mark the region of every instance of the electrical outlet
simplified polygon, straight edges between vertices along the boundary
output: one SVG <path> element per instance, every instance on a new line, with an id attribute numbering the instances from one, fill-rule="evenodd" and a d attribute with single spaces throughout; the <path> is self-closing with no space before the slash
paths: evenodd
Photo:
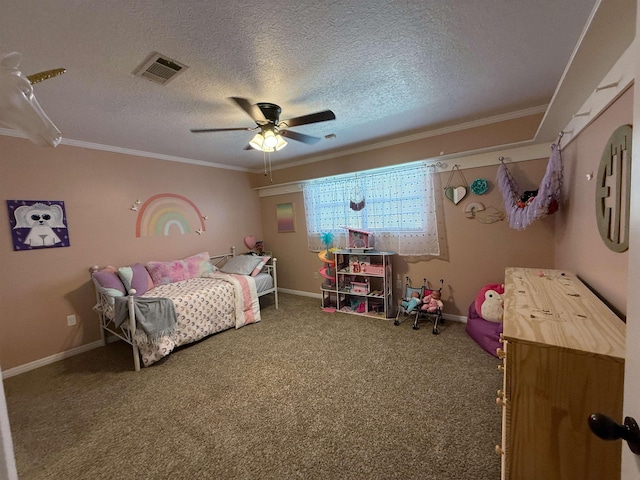
<path id="1" fill-rule="evenodd" d="M 319 279 L 319 273 L 318 271 L 314 271 L 314 279 Z"/>
<path id="2" fill-rule="evenodd" d="M 68 326 L 72 326 L 76 325 L 76 316 L 74 315 L 68 315 L 67 318 L 67 324 Z"/>

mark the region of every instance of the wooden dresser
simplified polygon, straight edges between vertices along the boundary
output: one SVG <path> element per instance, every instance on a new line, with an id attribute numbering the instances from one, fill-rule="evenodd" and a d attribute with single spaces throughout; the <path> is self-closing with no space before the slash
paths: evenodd
<path id="1" fill-rule="evenodd" d="M 507 268 L 505 278 L 503 348 L 497 352 L 504 362 L 498 368 L 504 372 L 504 389 L 498 392 L 497 403 L 502 406 L 502 444 L 495 449 L 502 455 L 502 480 L 615 480 L 620 478 L 621 441 L 603 441 L 590 432 L 587 420 L 591 413 L 603 413 L 618 422 L 622 421 L 625 340 L 625 324 L 592 293 L 574 274 L 565 271 L 516 268 Z"/>

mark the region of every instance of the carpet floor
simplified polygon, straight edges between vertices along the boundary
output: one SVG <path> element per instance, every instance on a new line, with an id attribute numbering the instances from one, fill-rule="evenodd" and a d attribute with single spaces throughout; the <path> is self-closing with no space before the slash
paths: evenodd
<path id="1" fill-rule="evenodd" d="M 477 346 L 465 332 L 463 323 L 445 322 L 438 335 L 432 335 L 430 324 L 413 331 L 410 318 L 395 327 L 393 321 L 321 311 L 318 299 L 282 294 L 278 311 L 268 298 L 263 304 L 261 323 L 222 332 L 188 347 L 178 349 L 161 362 L 134 373 L 130 349 L 120 341 L 5 380 L 6 396 L 20 480 L 63 479 L 356 479 L 498 480 L 501 463 L 493 448 L 500 440 L 500 411 L 495 402 L 496 390 L 502 386 L 496 359 Z"/>

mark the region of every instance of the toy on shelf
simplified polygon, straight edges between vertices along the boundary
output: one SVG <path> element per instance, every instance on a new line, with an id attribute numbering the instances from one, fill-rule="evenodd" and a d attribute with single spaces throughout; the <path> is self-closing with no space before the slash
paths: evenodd
<path id="1" fill-rule="evenodd" d="M 351 293 L 356 294 L 362 294 L 366 295 L 369 294 L 370 290 L 370 286 L 367 278 L 364 282 L 352 281 L 350 284 L 350 289 Z"/>
<path id="2" fill-rule="evenodd" d="M 335 277 L 332 270 L 335 266 L 335 259 L 328 258 L 329 255 L 333 255 L 333 252 L 337 249 L 332 248 L 327 250 L 326 249 L 318 253 L 318 256 L 324 265 L 319 271 L 320 275 L 331 283 L 335 282 Z"/>
<path id="3" fill-rule="evenodd" d="M 332 267 L 335 267 L 335 261 L 334 252 L 338 248 L 329 248 L 333 240 L 333 234 L 330 232 L 326 232 L 321 235 L 321 240 L 326 249 L 318 253 L 318 256 L 324 265 L 319 271 L 320 275 L 327 280 L 327 284 L 333 284 L 335 281 L 335 272 L 332 271 Z"/>
<path id="4" fill-rule="evenodd" d="M 373 234 L 367 231 L 356 229 L 348 227 L 341 227 L 346 229 L 348 232 L 347 240 L 348 244 L 347 248 L 355 253 L 363 253 L 368 250 L 373 250 Z"/>

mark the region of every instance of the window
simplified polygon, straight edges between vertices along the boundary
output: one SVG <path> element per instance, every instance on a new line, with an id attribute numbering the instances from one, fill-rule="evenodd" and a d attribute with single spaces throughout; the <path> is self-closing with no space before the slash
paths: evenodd
<path id="1" fill-rule="evenodd" d="M 316 251 L 325 248 L 320 240 L 321 233 L 330 232 L 334 234 L 334 245 L 346 246 L 346 231 L 343 227 L 349 227 L 368 231 L 374 234 L 374 245 L 377 250 L 394 251 L 402 255 L 439 255 L 438 230 L 431 168 L 421 163 L 407 166 L 386 168 L 308 181 L 304 187 L 304 196 L 309 244 L 310 249 Z"/>

